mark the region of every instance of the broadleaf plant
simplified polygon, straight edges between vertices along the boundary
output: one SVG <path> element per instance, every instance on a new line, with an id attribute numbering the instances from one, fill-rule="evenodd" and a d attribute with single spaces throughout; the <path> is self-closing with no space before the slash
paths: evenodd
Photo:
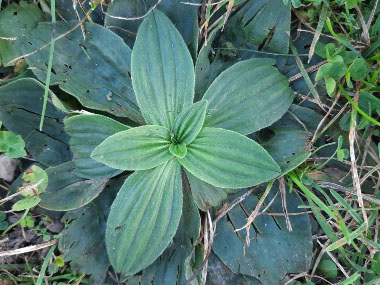
<path id="1" fill-rule="evenodd" d="M 91 158 L 114 169 L 134 171 L 125 181 L 111 207 L 106 230 L 106 244 L 110 261 L 115 270 L 129 276 L 135 274 L 153 263 L 169 244 L 176 232 L 182 213 L 182 172 L 191 174 L 191 183 L 195 185 L 197 180 L 212 186 L 214 190 L 224 194 L 232 190 L 253 186 L 274 179 L 281 174 L 281 169 L 265 149 L 246 135 L 270 125 L 284 114 L 291 104 L 293 96 L 286 79 L 272 66 L 275 62 L 269 59 L 252 59 L 238 63 L 223 72 L 211 85 L 202 100 L 194 102 L 195 77 L 192 57 L 181 35 L 167 17 L 160 11 L 154 10 L 144 20 L 139 29 L 132 53 L 131 68 L 132 83 L 137 102 L 146 124 L 118 132 L 108 137 L 92 151 Z M 277 104 L 276 110 L 271 109 L 273 116 L 268 116 L 265 108 L 270 100 L 275 100 L 281 97 L 283 104 Z M 267 100 L 260 94 L 267 94 L 268 88 L 272 96 Z M 252 106 L 262 111 L 263 115 L 252 111 Z"/>

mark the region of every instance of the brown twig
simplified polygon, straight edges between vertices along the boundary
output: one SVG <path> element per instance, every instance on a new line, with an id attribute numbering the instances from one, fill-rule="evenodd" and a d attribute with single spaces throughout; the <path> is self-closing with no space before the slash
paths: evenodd
<path id="1" fill-rule="evenodd" d="M 83 17 L 75 26 L 64 33 L 53 39 L 55 40 L 51 41 L 50 41 L 39 48 L 29 53 L 25 54 L 22 55 L 14 59 L 7 63 L 7 65 L 8 65 L 21 59 L 24 58 L 28 57 L 35 54 L 40 51 L 50 46 L 53 41 L 55 42 L 63 38 L 78 28 L 86 19 L 86 17 Z"/>
<path id="2" fill-rule="evenodd" d="M 320 129 L 323 125 L 325 121 L 330 115 L 334 108 L 337 102 L 340 97 L 340 92 L 338 92 L 333 102 L 333 103 L 326 114 L 323 118 L 319 123 L 314 133 L 313 137 L 311 141 L 311 145 L 313 145 L 317 137 L 318 133 Z"/>
<path id="3" fill-rule="evenodd" d="M 29 246 L 17 249 L 0 252 L 0 257 L 9 256 L 15 255 L 22 254 L 35 251 L 44 248 L 51 246 L 58 243 L 59 239 L 55 239 L 48 242 L 36 245 Z"/>
<path id="4" fill-rule="evenodd" d="M 271 182 L 269 182 L 266 189 L 264 193 L 259 200 L 256 206 L 254 211 L 250 214 L 245 225 L 241 228 L 235 230 L 235 232 L 239 231 L 243 229 L 246 229 L 246 242 L 249 247 L 250 243 L 250 228 L 253 221 L 254 221 L 258 214 L 260 209 L 263 204 L 265 199 L 269 193 L 272 187 L 273 183 L 273 181 Z"/>
<path id="5" fill-rule="evenodd" d="M 358 198 L 359 205 L 362 209 L 363 219 L 366 225 L 367 230 L 368 228 L 368 219 L 367 214 L 364 207 L 363 198 L 361 189 L 360 180 L 358 175 L 358 171 L 356 163 L 356 158 L 354 145 L 356 133 L 356 109 L 352 106 L 351 122 L 350 124 L 349 137 L 350 155 L 352 166 L 351 168 L 354 188 L 356 190 Z M 355 94 L 354 101 L 357 105 L 358 105 L 361 83 L 357 81 L 357 90 Z"/>
<path id="6" fill-rule="evenodd" d="M 286 197 L 286 191 L 285 180 L 283 176 L 278 179 L 279 181 L 279 189 L 281 194 L 282 206 L 284 211 L 286 222 L 287 228 L 290 233 L 292 230 L 292 226 L 289 217 L 287 208 Z"/>
<path id="7" fill-rule="evenodd" d="M 254 187 L 241 196 L 237 198 L 225 209 L 224 209 L 212 223 L 212 230 L 214 234 L 216 231 L 216 225 L 218 221 L 222 218 L 237 205 L 240 203 L 254 191 L 257 187 Z M 209 256 L 211 253 L 211 249 L 205 257 L 202 263 L 199 268 L 195 271 L 193 275 L 186 281 L 184 285 L 188 285 L 197 277 L 199 273 L 201 273 L 204 267 L 205 266 Z M 209 240 L 209 247 L 210 249 L 210 244 L 212 245 L 213 240 Z"/>

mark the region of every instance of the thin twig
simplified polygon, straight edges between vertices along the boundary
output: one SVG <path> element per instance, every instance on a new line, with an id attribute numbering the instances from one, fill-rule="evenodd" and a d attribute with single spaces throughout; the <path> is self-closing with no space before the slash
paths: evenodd
<path id="1" fill-rule="evenodd" d="M 316 32 L 314 35 L 311 46 L 310 46 L 308 58 L 308 64 L 309 64 L 312 58 L 314 53 L 315 47 L 318 41 L 321 34 L 321 32 L 327 16 L 327 9 L 326 5 L 322 4 L 323 5 L 319 20 L 317 27 Z"/>
<path id="2" fill-rule="evenodd" d="M 15 255 L 22 254 L 35 251 L 44 248 L 51 246 L 58 243 L 59 239 L 55 239 L 48 242 L 36 245 L 29 246 L 17 249 L 0 252 L 0 257 L 9 256 Z"/>
<path id="3" fill-rule="evenodd" d="M 0 205 L 1 205 L 6 202 L 17 196 L 18 196 L 30 190 L 33 190 L 40 185 L 43 181 L 43 178 L 36 183 L 32 185 L 24 187 L 23 189 L 13 194 L 6 197 L 5 198 L 0 200 Z"/>
<path id="4" fill-rule="evenodd" d="M 356 158 L 354 145 L 356 132 L 356 120 L 357 110 L 352 106 L 351 120 L 350 124 L 349 137 L 350 155 L 352 166 L 351 168 L 354 188 L 356 190 L 358 198 L 359 205 L 362 209 L 363 218 L 366 225 L 367 230 L 368 228 L 368 219 L 367 214 L 364 208 L 363 198 L 361 188 L 360 182 L 358 174 L 358 170 L 356 166 Z M 358 82 L 357 87 L 357 91 L 356 91 L 354 99 L 356 104 L 358 104 L 361 84 L 362 83 Z"/>
<path id="5" fill-rule="evenodd" d="M 307 73 L 312 73 L 316 71 L 323 65 L 328 62 L 326 61 L 328 60 L 324 60 L 310 67 L 306 68 Z M 302 73 L 300 72 L 292 76 L 288 79 L 288 82 L 292 82 L 298 79 L 303 77 Z"/>
<path id="6" fill-rule="evenodd" d="M 314 133 L 313 137 L 311 141 L 311 144 L 312 146 L 317 138 L 318 133 L 320 129 L 323 125 L 325 121 L 330 115 L 334 108 L 337 102 L 340 97 L 340 92 L 338 92 L 334 99 L 333 103 L 326 114 L 323 118 L 319 123 Z"/>
<path id="7" fill-rule="evenodd" d="M 241 196 L 235 199 L 227 208 L 223 210 L 213 222 L 212 225 L 212 230 L 214 234 L 216 231 L 216 225 L 218 221 L 222 218 L 237 205 L 241 202 L 253 192 L 257 187 L 254 187 Z M 184 285 L 188 285 L 197 277 L 200 272 L 202 272 L 203 268 L 208 260 L 209 254 L 211 254 L 211 251 L 209 251 L 207 256 L 204 259 L 201 265 L 194 273 L 185 283 Z M 212 245 L 212 240 L 208 243 Z"/>
<path id="8" fill-rule="evenodd" d="M 340 270 L 345 276 L 347 278 L 349 278 L 349 276 L 343 267 L 329 251 L 325 251 L 329 256 L 331 259 L 337 266 Z M 318 244 L 322 247 L 324 246 L 318 241 L 320 240 L 317 240 Z"/>
<path id="9" fill-rule="evenodd" d="M 35 54 L 40 51 L 50 46 L 52 42 L 53 41 L 49 41 L 49 42 L 43 45 L 39 48 L 29 53 L 21 55 L 22 56 L 17 57 L 6 64 L 8 65 L 21 59 L 24 58 L 28 57 Z M 54 42 L 55 42 L 65 37 L 72 32 L 78 28 L 86 19 L 86 17 L 85 17 L 79 21 L 75 26 L 64 33 L 55 38 L 54 37 Z"/>
<path id="10" fill-rule="evenodd" d="M 283 176 L 279 178 L 279 189 L 281 194 L 282 206 L 284 211 L 286 222 L 287 228 L 290 233 L 292 230 L 292 226 L 289 217 L 287 208 L 286 197 L 286 191 L 285 180 Z"/>
<path id="11" fill-rule="evenodd" d="M 321 250 L 319 254 L 314 263 L 314 264 L 313 268 L 311 272 L 311 276 L 313 276 L 314 275 L 317 268 L 325 252 L 327 247 L 330 243 L 330 240 L 327 240 L 324 245 L 321 246 Z M 321 244 L 320 242 L 319 244 Z"/>
<path id="12" fill-rule="evenodd" d="M 338 184 L 332 183 L 333 182 L 318 181 L 317 183 L 321 188 L 332 189 L 343 192 L 350 195 L 357 195 L 357 192 L 356 192 Z M 362 194 L 362 198 L 367 201 L 375 204 L 380 206 L 380 200 L 365 194 Z"/>
<path id="13" fill-rule="evenodd" d="M 269 182 L 264 193 L 259 200 L 256 206 L 254 211 L 250 214 L 245 225 L 241 228 L 235 230 L 235 232 L 239 231 L 243 229 L 246 229 L 246 242 L 249 247 L 250 243 L 250 228 L 253 221 L 254 221 L 258 214 L 260 209 L 263 204 L 265 199 L 269 193 L 272 187 L 273 183 L 273 181 Z"/>

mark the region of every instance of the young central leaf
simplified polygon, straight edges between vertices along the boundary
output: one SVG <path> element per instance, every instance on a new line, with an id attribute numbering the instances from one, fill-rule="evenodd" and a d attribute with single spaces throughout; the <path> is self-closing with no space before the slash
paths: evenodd
<path id="1" fill-rule="evenodd" d="M 194 140 L 199 133 L 204 123 L 208 104 L 208 100 L 203 100 L 194 104 L 188 108 L 182 111 L 177 117 L 175 121 L 172 129 L 172 133 L 174 133 L 175 137 L 177 143 L 184 143 L 188 145 Z"/>
<path id="2" fill-rule="evenodd" d="M 186 144 L 182 143 L 180 144 L 176 144 L 172 143 L 169 147 L 169 151 L 175 156 L 179 158 L 183 158 L 185 157 L 187 153 L 187 149 Z"/>

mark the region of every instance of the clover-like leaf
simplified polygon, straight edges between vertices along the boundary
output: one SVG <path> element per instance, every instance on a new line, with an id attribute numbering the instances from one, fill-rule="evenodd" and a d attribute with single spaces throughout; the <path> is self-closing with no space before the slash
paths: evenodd
<path id="1" fill-rule="evenodd" d="M 45 170 L 36 165 L 32 165 L 29 169 L 26 170 L 22 176 L 22 180 L 23 180 L 22 186 L 17 189 L 24 197 L 30 197 L 37 196 L 45 191 L 48 185 L 48 175 Z M 28 190 L 25 189 L 28 188 Z"/>
<path id="2" fill-rule="evenodd" d="M 64 124 L 65 126 L 65 130 L 71 137 L 69 141 L 70 148 L 73 153 L 73 161 L 75 165 L 74 171 L 76 175 L 89 179 L 108 178 L 115 176 L 121 172 L 94 160 L 90 156 L 95 147 L 97 146 L 107 138 L 116 133 L 129 129 L 129 127 L 118 122 L 110 118 L 100 115 L 93 114 L 89 115 L 85 114 L 86 115 L 78 115 L 65 119 Z"/>
<path id="3" fill-rule="evenodd" d="M 211 85 L 206 92 L 203 98 L 209 101 L 208 109 L 209 113 L 205 120 L 205 126 L 228 129 L 246 135 L 254 132 L 269 126 L 282 117 L 290 106 L 293 100 L 294 94 L 289 87 L 288 80 L 272 65 L 276 62 L 271 59 L 251 59 L 237 63 L 220 74 Z"/>
<path id="4" fill-rule="evenodd" d="M 111 263 L 117 272 L 121 272 L 126 275 L 131 275 L 143 269 L 154 262 L 159 255 L 164 251 L 175 234 L 180 220 L 182 209 L 182 187 L 180 166 L 177 161 L 173 159 L 165 164 L 152 169 L 141 171 L 137 171 L 126 180 L 112 205 L 107 223 L 106 236 L 106 244 Z"/>
<path id="5" fill-rule="evenodd" d="M 143 170 L 153 168 L 166 162 L 173 156 L 169 151 L 170 139 L 170 133 L 168 129 L 162 126 L 146 125 L 119 132 L 111 136 L 104 141 L 92 152 L 91 157 L 97 161 L 116 169 L 131 170 Z"/>
<path id="6" fill-rule="evenodd" d="M 203 100 L 194 104 L 180 113 L 175 120 L 172 130 L 172 132 L 177 142 L 180 143 L 190 144 L 196 137 L 199 133 L 203 125 L 205 119 L 207 108 L 207 104 L 208 104 L 207 100 Z"/>
<path id="7" fill-rule="evenodd" d="M 236 189 L 256 185 L 274 178 L 280 174 L 280 168 L 267 152 L 267 151 L 254 141 L 238 133 L 228 130 L 205 127 L 200 133 L 190 146 L 187 147 L 187 155 L 182 159 L 177 159 L 187 170 L 198 178 L 212 185 L 219 187 Z"/>
<path id="8" fill-rule="evenodd" d="M 14 205 L 13 203 L 12 210 L 15 211 L 21 211 L 29 209 L 35 207 L 41 200 L 41 198 L 37 197 L 27 197 L 17 201 Z"/>
<path id="9" fill-rule="evenodd" d="M 25 156 L 27 154 L 24 148 L 25 148 L 25 143 L 21 136 L 9 131 L 0 131 L 0 152 L 5 152 L 6 155 L 10 158 L 17 158 Z"/>
<path id="10" fill-rule="evenodd" d="M 132 81 L 138 104 L 142 114 L 148 124 L 160 125 L 171 129 L 176 116 L 185 108 L 191 105 L 193 100 L 195 83 L 193 62 L 185 43 L 180 34 L 166 16 L 159 11 L 155 10 L 146 17 L 139 29 L 135 44 L 132 53 L 131 67 L 132 75 Z"/>

